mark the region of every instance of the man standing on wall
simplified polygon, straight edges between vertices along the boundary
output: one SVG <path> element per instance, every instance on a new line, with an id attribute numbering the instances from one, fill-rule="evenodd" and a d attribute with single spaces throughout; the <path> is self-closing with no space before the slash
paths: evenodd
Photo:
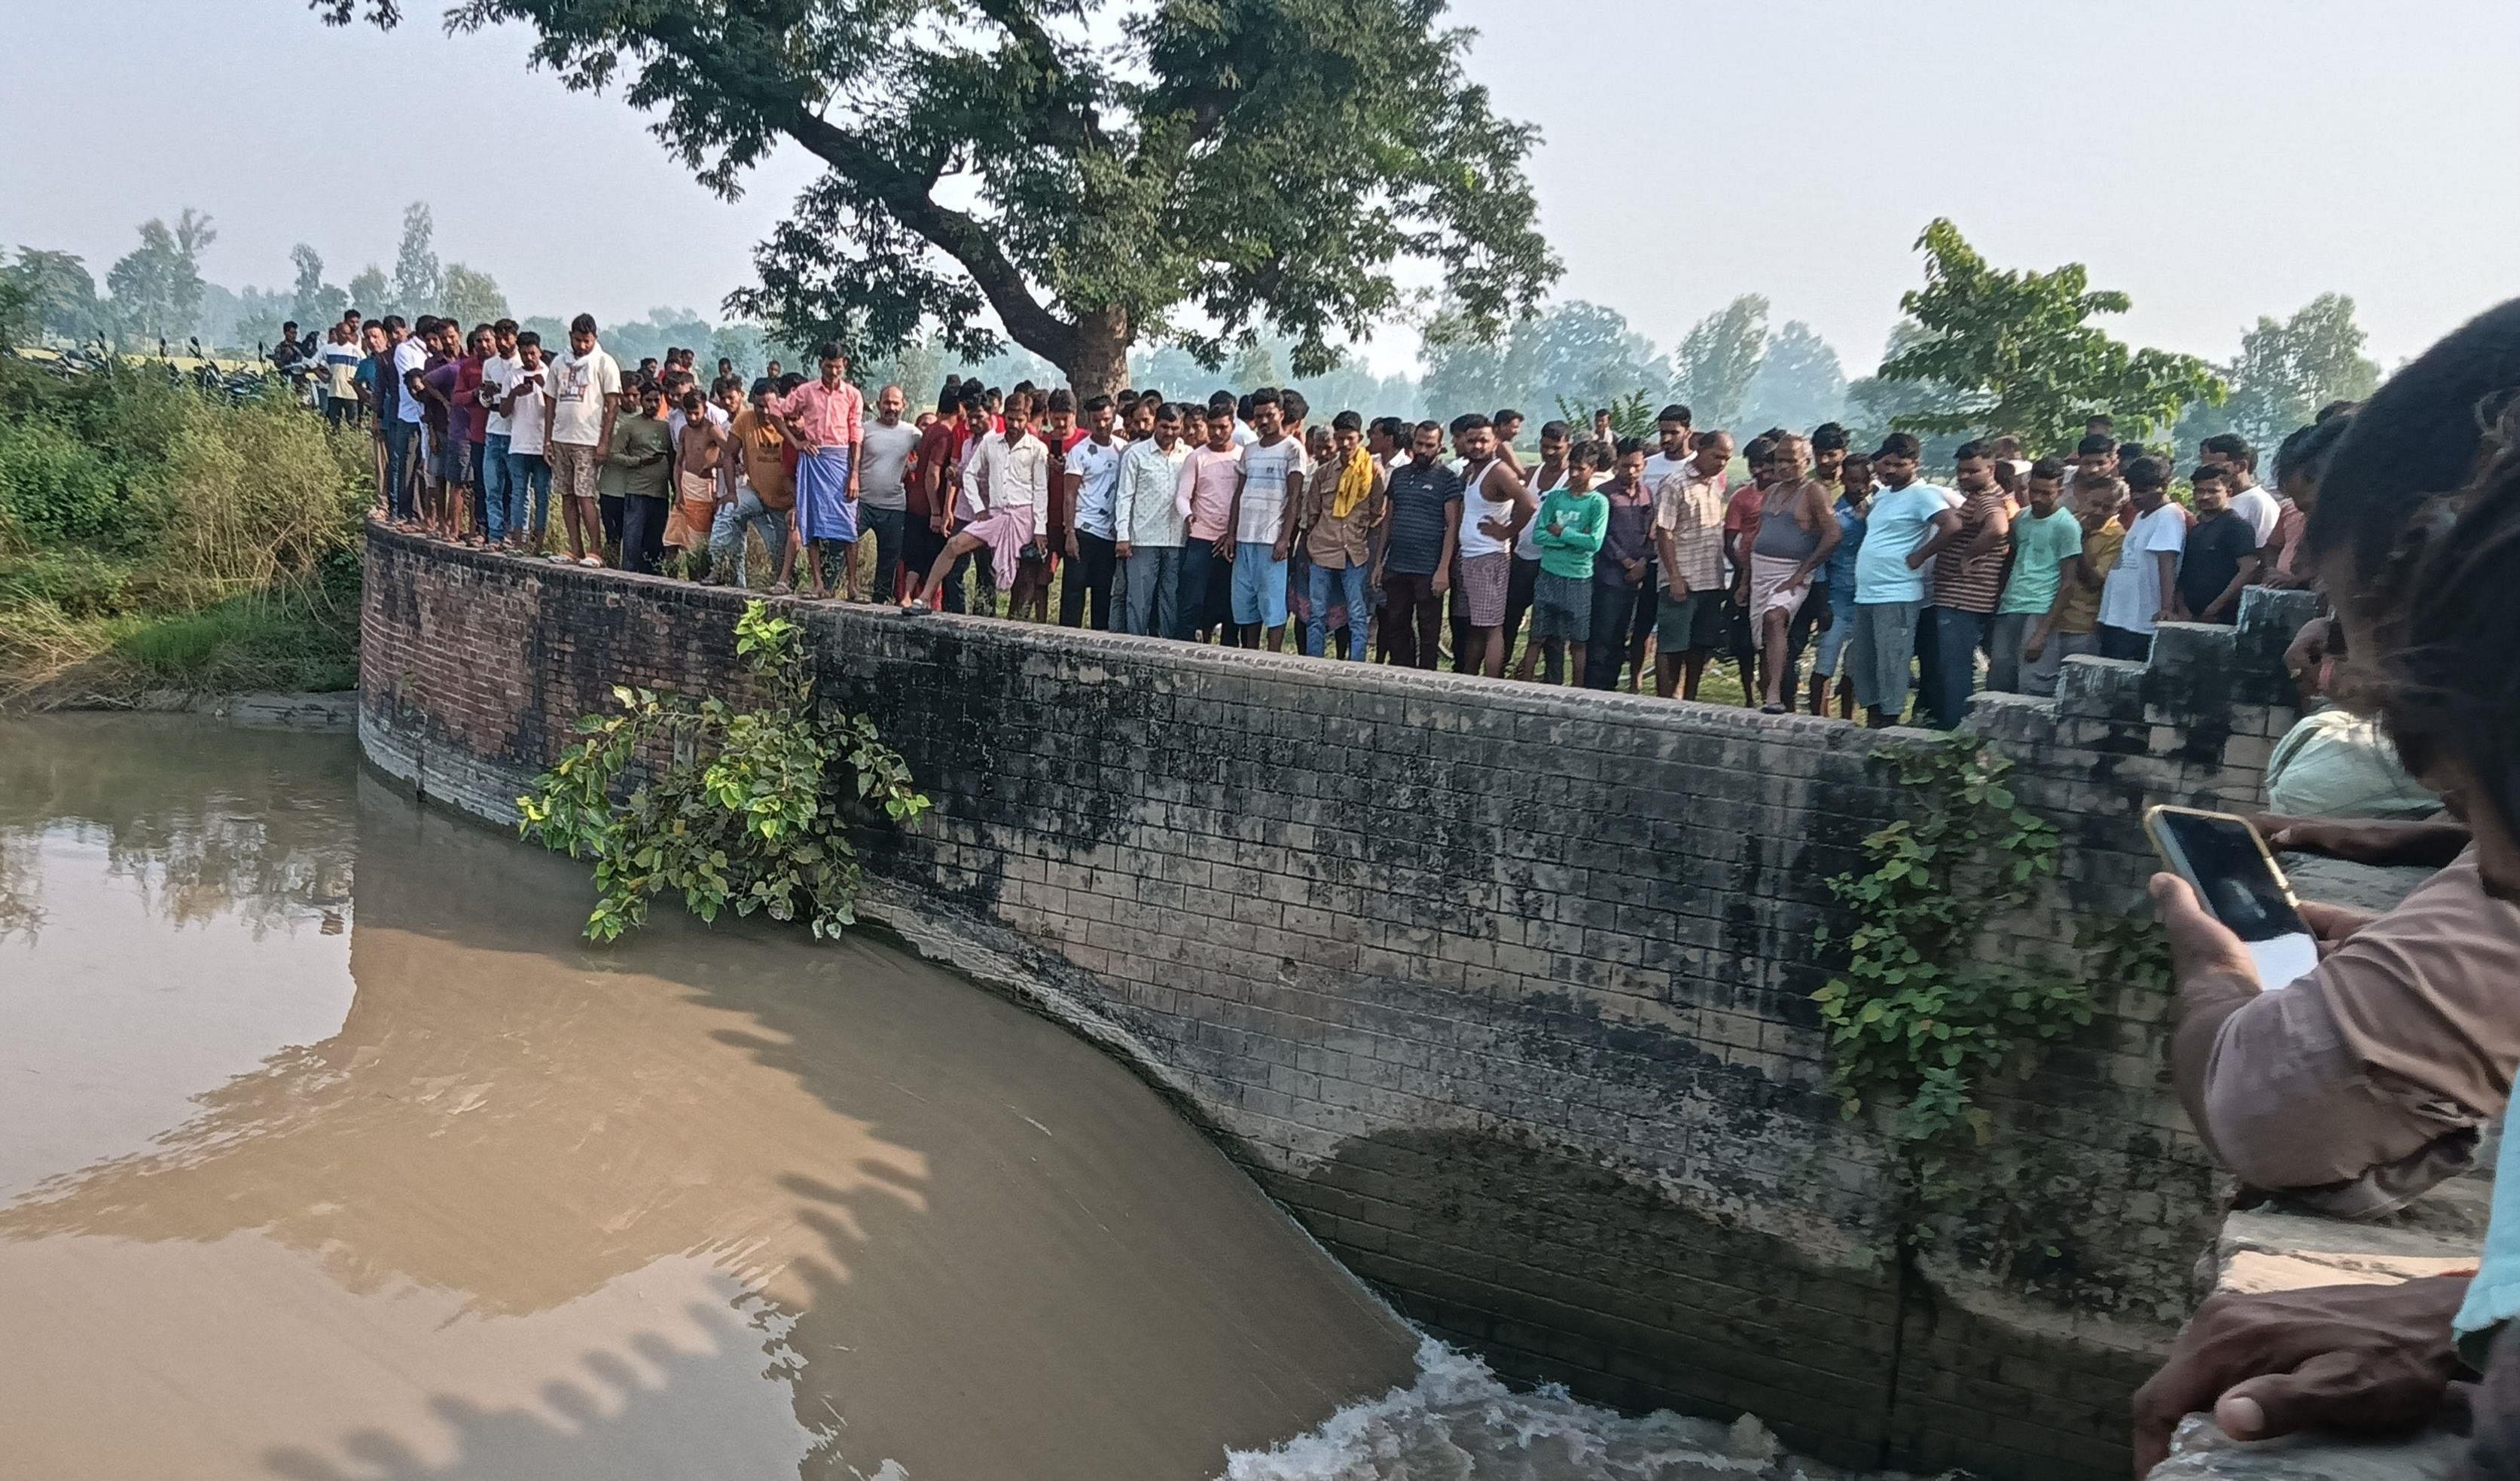
<path id="1" fill-rule="evenodd" d="M 2067 606 L 2082 564 L 2084 532 L 2073 512 L 2062 505 L 2065 464 L 2050 457 L 2032 464 L 2026 482 L 2027 503 L 2013 529 L 2013 561 L 1991 630 L 1988 691 L 2053 696 L 2058 662 L 2047 662 L 2056 639 L 2056 624 Z"/>
<path id="2" fill-rule="evenodd" d="M 1917 628 L 1926 594 L 1925 567 L 1960 532 L 1961 516 L 1943 488 L 1917 481 L 1920 445 L 1913 435 L 1895 432 L 1887 436 L 1871 461 L 1876 485 L 1856 565 L 1856 600 L 1853 628 L 1845 652 L 1850 688 L 1875 729 L 1898 724 L 1908 703 Z"/>
<path id="3" fill-rule="evenodd" d="M 1654 501 L 1642 480 L 1646 455 L 1639 438 L 1624 438 L 1598 445 L 1616 447 L 1611 478 L 1604 492 L 1607 509 L 1602 544 L 1594 561 L 1594 604 L 1583 682 L 1586 688 L 1604 692 L 1616 689 L 1620 667 L 1627 654 L 1634 610 L 1641 598 L 1650 603 L 1653 594 L 1646 585 Z"/>
<path id="4" fill-rule="evenodd" d="M 538 335 L 526 331 L 516 335 L 513 349 L 515 359 L 499 408 L 509 425 L 504 484 L 509 499 L 504 522 L 511 550 L 539 549 L 545 534 L 551 477 L 543 440 L 549 373 Z"/>
<path id="5" fill-rule="evenodd" d="M 674 449 L 661 386 L 652 383 L 639 390 L 639 416 L 617 423 L 608 458 L 621 466 L 624 508 L 620 544 L 622 568 L 635 573 L 656 573 L 663 556 L 663 543 L 669 513 Z"/>
<path id="6" fill-rule="evenodd" d="M 733 417 L 730 428 L 737 479 L 735 503 L 712 531 L 712 579 L 729 580 L 738 587 L 749 588 L 749 534 L 758 534 L 774 577 L 786 570 L 790 557 L 793 486 L 785 462 L 786 442 L 770 419 L 767 407 L 774 394 L 773 383 L 766 377 L 752 384 L 747 404 Z M 788 587 L 775 578 L 770 595 L 787 595 Z"/>
<path id="7" fill-rule="evenodd" d="M 1310 608 L 1304 652 L 1319 658 L 1328 651 L 1328 620 L 1334 605 L 1345 611 L 1349 660 L 1362 661 L 1368 657 L 1368 629 L 1372 610 L 1368 585 L 1372 535 L 1382 520 L 1386 506 L 1387 470 L 1364 446 L 1362 418 L 1353 410 L 1339 412 L 1332 420 L 1332 452 L 1308 477 L 1301 519 L 1309 564 L 1308 596 Z"/>
<path id="8" fill-rule="evenodd" d="M 483 533 L 491 548 L 506 548 L 514 537 L 509 511 L 515 502 L 510 489 L 510 453 L 514 439 L 513 419 L 507 409 L 510 385 L 517 373 L 518 327 L 514 319 L 502 318 L 491 325 L 491 353 L 482 360 L 476 394 L 483 436 L 477 475 L 483 518 Z"/>
<path id="9" fill-rule="evenodd" d="M 1114 557 L 1124 563 L 1125 630 L 1133 635 L 1178 637 L 1184 625 L 1180 606 L 1182 566 L 1187 524 L 1175 499 L 1191 450 L 1181 437 L 1185 408 L 1167 404 L 1151 405 L 1142 400 L 1132 420 L 1147 429 L 1124 453 L 1115 482 L 1113 519 L 1118 539 Z"/>
<path id="10" fill-rule="evenodd" d="M 1114 435 L 1115 410 L 1111 397 L 1098 394 L 1083 403 L 1086 435 L 1069 447 L 1064 465 L 1070 516 L 1066 545 L 1067 565 L 1060 596 L 1058 617 L 1060 625 L 1073 628 L 1090 618 L 1093 630 L 1116 630 L 1113 606 L 1116 560 L 1115 495 L 1124 449 Z"/>
<path id="11" fill-rule="evenodd" d="M 568 350 L 552 365 L 544 413 L 544 442 L 569 546 L 569 559 L 588 566 L 602 565 L 603 530 L 598 503 L 597 471 L 608 455 L 615 429 L 621 380 L 617 363 L 598 343 L 596 320 L 583 312 L 571 320 Z"/>
<path id="12" fill-rule="evenodd" d="M 395 337 L 391 367 L 395 397 L 396 435 L 389 438 L 390 477 L 397 520 L 407 526 L 416 522 L 420 514 L 416 492 L 424 477 L 426 440 L 425 404 L 414 388 L 414 378 L 428 368 L 437 325 L 433 316 L 420 315 L 406 334 Z"/>
<path id="13" fill-rule="evenodd" d="M 817 599 L 828 594 L 822 571 L 821 541 L 839 546 L 835 585 L 844 585 L 857 532 L 864 410 L 862 392 L 846 380 L 847 358 L 837 341 L 826 341 L 818 350 L 820 381 L 803 383 L 768 408 L 773 424 L 797 454 L 794 534 L 805 555 L 811 595 Z M 781 572 L 781 584 L 792 583 L 793 550 L 788 567 Z"/>
<path id="14" fill-rule="evenodd" d="M 876 421 L 863 429 L 860 514 L 865 529 L 876 543 L 877 555 L 870 600 L 887 605 L 899 601 L 898 583 L 905 552 L 909 498 L 908 477 L 913 457 L 922 444 L 922 433 L 905 420 L 906 392 L 898 384 L 886 384 L 878 391 Z"/>
<path id="15" fill-rule="evenodd" d="M 1390 504 L 1389 526 L 1374 583 L 1386 596 L 1381 635 L 1391 664 L 1432 671 L 1438 667 L 1445 597 L 1453 567 L 1463 498 L 1461 476 L 1441 460 L 1444 431 L 1434 421 L 1424 421 L 1412 429 L 1408 462 L 1389 474 L 1387 487 Z"/>
<path id="16" fill-rule="evenodd" d="M 932 419 L 921 429 L 921 440 L 908 477 L 904 541 L 905 588 L 909 581 L 921 579 L 935 560 L 951 531 L 955 497 L 959 490 L 959 458 L 966 425 L 963 418 L 963 387 L 958 378 L 949 376 L 937 398 Z M 948 579 L 939 604 L 943 610 L 958 612 L 963 609 L 962 582 Z"/>
<path id="17" fill-rule="evenodd" d="M 1647 456 L 1640 480 L 1649 500 L 1658 500 L 1663 481 L 1688 464 L 1694 447 L 1693 415 L 1689 407 L 1677 403 L 1665 406 L 1657 415 L 1656 448 Z M 1659 596 L 1665 585 L 1660 576 L 1658 544 L 1648 532 L 1645 561 L 1627 638 L 1631 693 L 1641 693 L 1648 644 L 1655 638 L 1659 622 Z"/>

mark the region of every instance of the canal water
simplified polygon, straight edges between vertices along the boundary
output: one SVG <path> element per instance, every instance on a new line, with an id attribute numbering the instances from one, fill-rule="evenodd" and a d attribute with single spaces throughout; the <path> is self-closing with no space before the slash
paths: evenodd
<path id="1" fill-rule="evenodd" d="M 1636 1420 L 1501 1384 L 1473 1360 L 1418 1338 L 1129 1072 L 1052 1024 L 877 942 L 812 946 L 797 932 L 749 923 L 704 929 L 668 908 L 625 946 L 594 950 L 577 936 L 590 892 L 580 866 L 419 807 L 359 769 L 352 740 L 156 717 L 66 716 L 0 722 L 0 1475 L 226 1481 L 732 1481 L 783 1477 L 908 1481 L 1653 1481 L 1821 1470 L 1726 1457 L 1722 1427 L 1663 1414 Z"/>

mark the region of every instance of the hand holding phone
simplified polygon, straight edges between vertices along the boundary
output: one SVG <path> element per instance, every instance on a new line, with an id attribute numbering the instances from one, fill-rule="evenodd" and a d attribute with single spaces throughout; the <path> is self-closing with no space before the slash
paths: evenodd
<path id="1" fill-rule="evenodd" d="M 2167 870 L 2189 884 L 2206 910 L 2241 940 L 2253 964 L 2262 989 L 2279 990 L 2317 967 L 2317 939 L 2302 918 L 2288 879 L 2251 824 L 2234 815 L 2157 805 L 2144 814 L 2144 827 Z"/>

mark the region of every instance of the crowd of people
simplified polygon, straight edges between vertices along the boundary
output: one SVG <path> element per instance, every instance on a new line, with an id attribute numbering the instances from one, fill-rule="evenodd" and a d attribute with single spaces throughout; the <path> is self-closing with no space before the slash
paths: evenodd
<path id="1" fill-rule="evenodd" d="M 2033 458 L 2009 435 L 1961 445 L 1947 485 L 1925 480 L 1918 440 L 1901 432 L 1860 449 L 1837 424 L 1739 436 L 1664 406 L 1650 438 L 1620 435 L 1605 409 L 1581 427 L 1551 420 L 1526 448 L 1519 412 L 1464 413 L 1444 424 L 1342 411 L 1324 419 L 1291 387 L 1179 401 L 1151 388 L 1102 395 L 949 380 L 926 407 L 887 384 L 868 403 L 839 345 L 822 346 L 812 377 L 771 364 L 748 380 L 723 358 L 704 384 L 689 348 L 623 371 L 582 314 L 557 346 L 506 320 L 465 328 L 448 318 L 360 320 L 354 311 L 316 339 L 287 327 L 282 354 L 316 378 L 328 419 L 373 424 L 380 509 L 394 522 L 479 547 L 794 593 L 1389 663 L 1696 698 L 1710 663 L 1731 669 L 1744 704 L 1890 723 L 1960 724 L 1979 690 L 2051 694 L 2066 656 L 2142 657 L 2160 621 L 2231 622 L 2246 584 L 2299 582 L 2303 493 L 2327 438 L 2307 427 L 2286 450 L 2284 490 L 2260 485 L 2257 452 L 2235 434 L 2205 438 L 2178 499 L 2174 465 L 2094 416 L 2075 448 Z"/>

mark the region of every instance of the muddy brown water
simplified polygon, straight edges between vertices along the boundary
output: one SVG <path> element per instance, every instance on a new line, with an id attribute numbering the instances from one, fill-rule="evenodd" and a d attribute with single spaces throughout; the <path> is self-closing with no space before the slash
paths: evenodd
<path id="1" fill-rule="evenodd" d="M 1418 1340 L 1128 1071 L 1050 1023 L 871 940 L 818 948 L 777 927 L 698 927 L 668 908 L 627 947 L 595 950 L 577 937 L 590 890 L 579 866 L 418 807 L 358 769 L 353 741 L 171 718 L 56 717 L 0 723 L 0 1472 L 11 1476 L 329 1481 L 623 1478 L 1199 1478 L 1415 1376 Z"/>

